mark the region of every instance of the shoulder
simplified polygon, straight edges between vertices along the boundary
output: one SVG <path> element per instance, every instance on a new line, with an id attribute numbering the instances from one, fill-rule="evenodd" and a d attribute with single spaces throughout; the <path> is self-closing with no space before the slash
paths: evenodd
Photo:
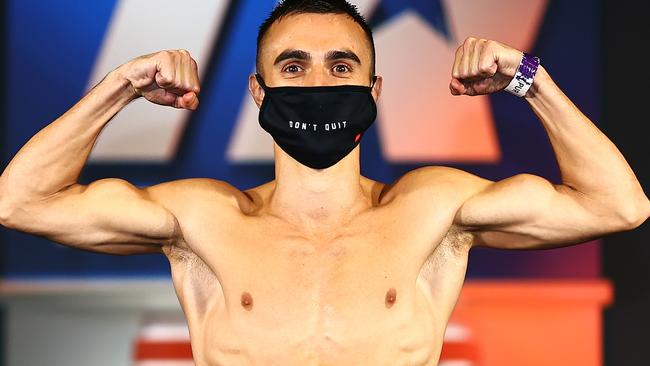
<path id="1" fill-rule="evenodd" d="M 438 197 L 442 195 L 449 197 L 455 197 L 462 200 L 484 189 L 493 182 L 463 170 L 446 166 L 424 166 L 412 170 L 406 173 L 385 188 L 390 193 L 385 193 L 386 196 L 417 196 L 426 195 L 432 197 Z"/>
<path id="2" fill-rule="evenodd" d="M 224 181 L 210 178 L 187 178 L 165 182 L 143 188 L 150 192 L 168 193 L 171 192 L 179 193 L 183 192 L 188 193 L 207 192 L 231 194 L 241 190 Z"/>
<path id="3" fill-rule="evenodd" d="M 187 178 L 157 184 L 143 188 L 143 191 L 147 194 L 148 198 L 166 207 L 172 211 L 176 212 L 208 206 L 229 207 L 235 209 L 246 209 L 250 202 L 249 196 L 236 187 L 227 182 L 210 178 Z"/>

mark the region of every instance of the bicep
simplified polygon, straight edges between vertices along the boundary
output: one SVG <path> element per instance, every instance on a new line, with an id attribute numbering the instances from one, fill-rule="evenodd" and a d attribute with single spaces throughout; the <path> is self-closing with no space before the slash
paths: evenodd
<path id="1" fill-rule="evenodd" d="M 474 245 L 511 249 L 538 249 L 559 247 L 581 243 L 621 229 L 621 223 L 600 205 L 578 191 L 564 185 L 555 185 L 541 177 L 530 174 L 520 174 L 497 182 L 493 182 L 477 177 L 472 178 L 468 184 L 475 193 L 467 198 L 459 208 L 454 219 L 455 223 L 473 233 L 475 238 Z"/>
<path id="2" fill-rule="evenodd" d="M 74 184 L 44 200 L 19 207 L 15 224 L 12 228 L 44 237 L 63 245 L 96 252 L 125 255 L 129 254 L 160 253 L 164 244 L 170 244 L 176 239 L 180 232 L 178 223 L 174 215 L 161 204 L 152 198 L 152 194 L 160 186 L 154 186 L 141 189 L 122 179 L 110 178 L 92 182 L 88 185 Z"/>

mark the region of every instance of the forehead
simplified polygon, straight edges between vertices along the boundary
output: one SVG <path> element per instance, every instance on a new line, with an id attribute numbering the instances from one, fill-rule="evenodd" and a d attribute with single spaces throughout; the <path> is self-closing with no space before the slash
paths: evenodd
<path id="1" fill-rule="evenodd" d="M 299 49 L 315 54 L 341 49 L 350 49 L 362 58 L 370 59 L 370 47 L 362 27 L 346 14 L 331 14 L 303 13 L 301 14 L 293 14 L 283 17 L 272 24 L 264 38 L 262 45 L 263 49 L 262 56 L 266 63 L 286 49 Z"/>

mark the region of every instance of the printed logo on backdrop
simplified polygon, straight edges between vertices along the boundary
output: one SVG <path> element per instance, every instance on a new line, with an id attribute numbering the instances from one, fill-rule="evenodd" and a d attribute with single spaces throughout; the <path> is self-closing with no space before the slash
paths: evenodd
<path id="1" fill-rule="evenodd" d="M 208 63 L 229 4 L 227 0 L 206 1 L 202 0 L 156 0 L 155 12 L 151 10 L 151 2 L 118 0 L 92 71 L 87 87 L 88 90 L 98 83 L 106 74 L 117 66 L 137 56 L 168 49 L 178 49 L 180 44 L 188 50 L 199 66 L 200 79 L 204 80 L 206 67 L 201 67 Z M 171 161 L 175 155 L 187 121 L 191 112 L 184 110 L 155 105 L 144 100 L 137 100 L 126 107 L 106 126 L 99 137 L 90 157 L 91 162 L 103 161 L 118 162 L 162 162 Z M 154 23 L 162 26 L 151 27 Z"/>
<path id="2" fill-rule="evenodd" d="M 376 46 L 376 72 L 384 77 L 382 94 L 378 104 L 377 128 L 383 157 L 387 162 L 396 163 L 440 161 L 455 163 L 470 162 L 497 163 L 501 155 L 488 97 L 454 97 L 450 95 L 448 86 L 455 49 L 468 36 L 492 39 L 529 51 L 534 41 L 547 4 L 547 0 L 495 0 L 487 2 L 464 0 L 353 0 L 372 25 Z M 143 2 L 119 0 L 88 85 L 93 86 L 112 68 L 135 55 L 173 47 L 182 40 L 199 65 L 206 63 L 214 45 L 229 2 L 192 0 L 181 3 L 171 0 L 159 0 L 155 16 L 158 23 L 167 25 L 154 30 L 138 29 L 142 15 L 150 13 Z M 109 124 L 101 134 L 90 157 L 91 161 L 143 161 L 164 162 L 173 160 L 191 112 L 144 103 L 133 103 L 114 118 L 120 121 Z M 237 114 L 225 155 L 230 164 L 273 160 L 272 138 L 258 124 L 258 109 L 245 87 Z M 178 19 L 178 14 L 192 13 Z M 516 28 L 512 24 L 511 19 L 517 19 Z M 249 24 L 256 29 L 260 24 Z"/>

